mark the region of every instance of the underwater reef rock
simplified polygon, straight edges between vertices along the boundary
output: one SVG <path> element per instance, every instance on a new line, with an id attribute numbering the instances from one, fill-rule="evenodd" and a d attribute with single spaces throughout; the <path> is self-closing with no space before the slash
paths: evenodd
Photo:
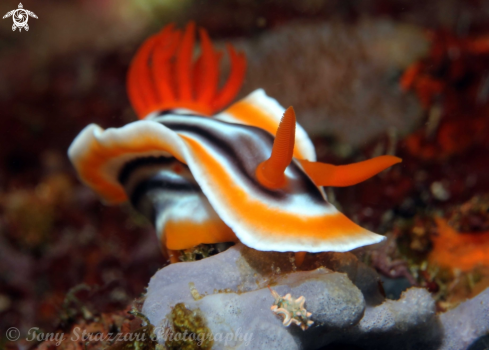
<path id="1" fill-rule="evenodd" d="M 283 106 L 293 105 L 297 112 L 299 122 L 311 137 L 327 134 L 336 136 L 342 143 L 357 147 L 395 128 L 401 136 L 411 132 L 423 116 L 420 105 L 414 96 L 402 93 L 398 85 L 398 77 L 409 64 L 426 54 L 429 42 L 420 27 L 398 24 L 388 20 L 371 20 L 365 19 L 356 24 L 337 22 L 315 24 L 298 22 L 279 27 L 254 39 L 233 40 L 232 44 L 239 50 L 246 53 L 248 64 L 245 83 L 241 92 L 243 97 L 258 87 L 265 89 L 270 96 L 275 96 Z"/>
<path id="2" fill-rule="evenodd" d="M 461 304 L 454 309 L 440 315 L 444 330 L 444 336 L 443 343 L 439 350 L 474 349 L 478 339 L 485 337 L 489 334 L 489 288 L 475 297 Z M 481 346 L 476 348 L 479 349 L 487 348 Z"/>
<path id="3" fill-rule="evenodd" d="M 402 294 L 400 300 L 387 300 L 379 306 L 367 308 L 361 321 L 351 329 L 345 330 L 336 342 L 343 344 L 354 344 L 359 346 L 363 349 L 437 349 L 440 343 L 441 335 L 441 326 L 435 312 L 435 303 L 429 292 L 422 288 L 410 288 Z"/>
<path id="4" fill-rule="evenodd" d="M 312 270 L 300 271 L 294 265 L 292 255 L 288 253 L 260 252 L 238 244 L 224 252 L 199 261 L 172 264 L 158 271 L 149 284 L 142 311 L 155 328 L 155 333 L 160 343 L 165 343 L 169 334 L 175 333 L 171 315 L 177 304 L 183 303 L 188 310 L 198 313 L 205 320 L 205 325 L 214 341 L 212 349 L 318 349 L 333 344 L 350 344 L 365 349 L 436 349 L 441 341 L 441 326 L 435 311 L 435 304 L 428 291 L 420 288 L 411 288 L 403 294 L 400 300 L 384 300 L 379 289 L 379 280 L 377 274 L 350 253 L 323 253 L 306 258 L 301 268 Z M 271 311 L 274 298 L 268 286 L 282 297 L 290 292 L 293 299 L 305 297 L 305 308 L 314 323 L 304 331 L 294 324 L 286 328 L 283 323 L 284 319 Z M 315 256 L 316 263 L 310 263 Z"/>

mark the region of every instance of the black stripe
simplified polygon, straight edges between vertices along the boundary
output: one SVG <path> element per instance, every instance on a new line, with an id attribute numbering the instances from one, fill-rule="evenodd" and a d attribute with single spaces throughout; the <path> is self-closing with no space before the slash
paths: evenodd
<path id="1" fill-rule="evenodd" d="M 195 116 L 200 117 L 199 115 L 186 112 L 183 112 L 178 109 L 166 109 L 168 110 L 157 111 L 158 115 L 154 118 L 164 117 L 168 115 L 184 116 L 195 117 Z"/>
<path id="2" fill-rule="evenodd" d="M 174 110 L 172 109 L 165 109 L 167 110 L 163 110 L 156 112 L 158 113 L 158 117 L 167 115 L 168 114 L 174 114 Z"/>
<path id="3" fill-rule="evenodd" d="M 168 121 L 164 121 L 161 123 L 176 132 L 190 132 L 201 136 L 213 144 L 214 147 L 220 151 L 220 153 L 225 155 L 229 162 L 233 164 L 245 177 L 256 190 L 263 192 L 267 195 L 276 199 L 283 199 L 286 194 L 282 191 L 272 190 L 262 186 L 257 180 L 254 175 L 252 176 L 244 166 L 237 151 L 231 144 L 214 133 L 212 131 L 206 130 L 198 126 L 182 124 Z M 271 135 L 265 132 L 267 135 L 263 135 L 271 140 L 273 144 L 273 139 Z M 260 128 L 256 130 L 262 131 Z"/>
<path id="4" fill-rule="evenodd" d="M 276 200 L 283 199 L 289 195 L 281 190 L 274 190 L 268 189 L 260 184 L 256 178 L 254 171 L 250 173 L 245 167 L 243 161 L 241 161 L 240 153 L 230 141 L 229 143 L 229 138 L 225 139 L 215 132 L 218 128 L 209 129 L 201 126 L 168 120 L 169 121 L 161 121 L 162 124 L 176 132 L 189 132 L 200 136 L 204 138 L 223 154 L 245 177 L 255 189 Z M 305 190 L 309 193 L 313 202 L 320 204 L 325 204 L 326 202 L 318 188 L 314 184 L 294 162 L 290 166 L 292 171 L 300 176 Z M 246 129 L 257 135 L 261 138 L 267 141 L 270 145 L 270 150 L 273 143 L 274 137 L 266 131 L 262 129 L 255 127 L 239 124 L 239 125 L 206 118 L 206 122 L 222 123 L 234 127 L 238 126 L 241 130 Z M 193 122 L 191 121 L 189 117 L 189 123 Z"/>
<path id="5" fill-rule="evenodd" d="M 160 157 L 153 156 L 147 157 L 137 158 L 126 163 L 119 173 L 118 180 L 124 186 L 128 180 L 130 176 L 135 170 L 141 166 L 148 165 L 168 165 L 177 160 L 173 157 L 158 156 Z"/>
<path id="6" fill-rule="evenodd" d="M 189 193 L 200 193 L 201 191 L 200 187 L 196 184 L 190 182 L 178 181 L 174 181 L 156 176 L 146 180 L 141 181 L 133 190 L 130 196 L 130 200 L 134 207 L 138 207 L 139 202 L 143 196 L 147 194 L 150 190 L 158 190 L 164 192 L 178 192 L 182 194 Z"/>

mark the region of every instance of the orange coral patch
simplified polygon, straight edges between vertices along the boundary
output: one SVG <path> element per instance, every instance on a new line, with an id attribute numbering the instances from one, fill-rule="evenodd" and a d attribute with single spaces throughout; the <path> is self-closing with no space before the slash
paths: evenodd
<path id="1" fill-rule="evenodd" d="M 432 237 L 433 245 L 433 249 L 430 253 L 428 260 L 432 263 L 436 265 L 453 269 L 458 269 L 466 272 L 471 270 L 478 266 L 489 266 L 489 231 L 476 233 L 459 233 L 449 225 L 445 219 L 439 218 L 435 219 L 438 230 L 438 236 Z"/>

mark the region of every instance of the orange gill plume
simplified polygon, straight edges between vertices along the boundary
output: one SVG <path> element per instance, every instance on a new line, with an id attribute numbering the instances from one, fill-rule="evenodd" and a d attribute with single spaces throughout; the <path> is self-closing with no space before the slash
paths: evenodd
<path id="1" fill-rule="evenodd" d="M 205 29 L 199 28 L 200 43 L 202 53 L 194 63 L 193 57 L 195 38 L 195 23 L 189 22 L 183 32 L 174 29 L 174 24 L 167 25 L 159 32 L 148 39 L 138 50 L 129 68 L 127 83 L 129 99 L 139 118 L 143 120 L 150 112 L 179 108 L 185 108 L 202 115 L 209 116 L 223 108 L 231 102 L 238 92 L 244 79 L 246 67 L 246 59 L 243 53 L 237 53 L 231 45 L 226 46 L 231 64 L 231 71 L 227 81 L 221 89 L 218 88 L 219 78 L 219 63 L 223 53 L 214 51 L 212 43 Z"/>

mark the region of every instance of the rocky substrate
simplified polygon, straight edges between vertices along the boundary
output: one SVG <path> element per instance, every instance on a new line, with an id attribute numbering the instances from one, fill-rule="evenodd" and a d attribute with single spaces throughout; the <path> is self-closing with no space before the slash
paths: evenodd
<path id="1" fill-rule="evenodd" d="M 182 320 L 176 326 L 175 305 L 183 303 L 189 315 L 198 315 L 203 322 L 198 330 L 213 338 L 212 349 L 326 349 L 334 344 L 353 345 L 363 349 L 466 349 L 479 338 L 489 331 L 489 289 L 477 297 L 442 315 L 436 315 L 435 303 L 428 291 L 422 288 L 411 288 L 404 292 L 399 300 L 384 299 L 376 272 L 361 262 L 352 253 L 325 253 L 308 257 L 299 271 L 294 264 L 293 255 L 286 253 L 257 252 L 239 244 L 220 254 L 198 261 L 172 264 L 157 272 L 150 282 L 142 310 L 154 327 L 159 342 L 171 347 L 171 337 L 186 329 L 190 335 L 193 331 L 190 326 L 182 328 Z M 273 312 L 271 308 L 276 302 L 271 290 L 283 297 L 290 293 L 292 302 L 302 296 L 305 300 L 304 308 L 314 323 L 305 330 L 293 323 L 286 327 L 283 316 Z M 302 317 L 295 316 L 299 324 Z"/>

